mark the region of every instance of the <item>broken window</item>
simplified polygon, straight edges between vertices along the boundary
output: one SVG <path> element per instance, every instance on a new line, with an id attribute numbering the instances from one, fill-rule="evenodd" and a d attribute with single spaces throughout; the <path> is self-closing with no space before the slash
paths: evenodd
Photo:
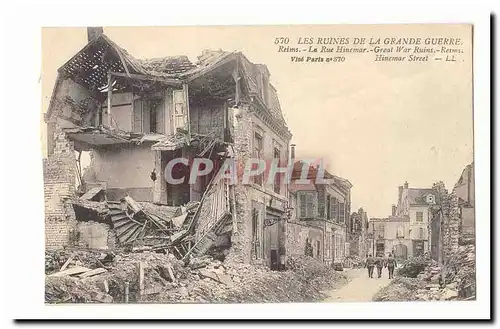
<path id="1" fill-rule="evenodd" d="M 280 193 L 281 187 L 281 175 L 280 173 L 276 173 L 274 179 L 274 192 L 278 194 Z M 280 167 L 280 150 L 277 148 L 275 148 L 274 151 L 274 158 L 277 159 L 278 159 L 278 167 Z"/>
<path id="2" fill-rule="evenodd" d="M 256 133 L 254 133 L 254 157 L 257 159 L 261 160 L 263 157 L 263 138 L 260 134 Z M 253 176 L 253 180 L 256 185 L 262 186 L 263 184 L 263 174 Z M 258 164 L 254 164 L 252 169 L 256 171 Z"/>

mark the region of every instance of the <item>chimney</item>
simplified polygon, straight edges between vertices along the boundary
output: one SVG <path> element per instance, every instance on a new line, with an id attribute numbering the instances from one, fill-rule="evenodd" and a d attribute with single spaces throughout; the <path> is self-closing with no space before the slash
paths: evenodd
<path id="1" fill-rule="evenodd" d="M 396 213 L 397 209 L 396 205 L 393 204 L 392 207 L 392 216 L 396 216 Z"/>
<path id="2" fill-rule="evenodd" d="M 403 188 L 403 186 L 399 186 L 398 189 L 398 205 L 402 204 L 401 203 Z"/>
<path id="3" fill-rule="evenodd" d="M 408 189 L 408 183 L 406 180 L 404 184 L 404 189 Z"/>
<path id="4" fill-rule="evenodd" d="M 90 42 L 98 37 L 103 34 L 103 27 L 87 27 L 87 32 L 88 42 Z"/>

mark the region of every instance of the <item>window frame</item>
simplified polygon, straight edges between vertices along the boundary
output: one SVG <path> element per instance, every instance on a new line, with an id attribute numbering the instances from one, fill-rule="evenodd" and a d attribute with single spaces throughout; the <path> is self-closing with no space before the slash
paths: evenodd
<path id="1" fill-rule="evenodd" d="M 423 211 L 417 211 L 416 214 L 416 222 L 421 222 L 425 221 L 423 219 L 424 215 L 423 217 Z M 421 216 L 419 220 L 419 215 L 421 215 Z"/>
<path id="2" fill-rule="evenodd" d="M 263 158 L 264 148 L 264 138 L 263 134 L 257 131 L 254 131 L 253 136 L 253 151 L 254 157 L 255 157 L 260 160 L 264 159 Z M 264 175 L 263 173 L 252 177 L 253 183 L 257 185 L 262 187 L 264 184 Z"/>
<path id="3" fill-rule="evenodd" d="M 276 173 L 274 179 L 273 191 L 278 194 L 282 193 L 281 192 L 281 173 Z M 275 146 L 274 145 L 273 153 L 274 159 L 278 159 L 278 163 L 277 166 L 280 167 L 281 161 L 281 151 L 279 147 Z"/>

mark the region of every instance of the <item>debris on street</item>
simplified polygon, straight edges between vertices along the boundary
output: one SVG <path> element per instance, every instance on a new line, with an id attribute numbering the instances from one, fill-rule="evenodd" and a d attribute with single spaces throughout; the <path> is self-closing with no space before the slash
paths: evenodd
<path id="1" fill-rule="evenodd" d="M 47 256 L 47 269 L 45 298 L 47 303 L 114 303 L 137 302 L 189 303 L 220 302 L 304 302 L 321 300 L 324 296 L 322 291 L 347 282 L 346 276 L 307 256 L 289 258 L 287 271 L 272 271 L 262 266 L 238 264 L 226 264 L 207 255 L 193 259 L 186 265 L 171 254 L 165 254 L 148 251 L 116 254 L 113 262 L 104 267 L 97 261 L 104 256 L 95 251 L 78 250 L 71 252 L 53 253 Z M 58 271 L 52 264 L 62 262 L 65 256 L 73 259 L 65 271 Z"/>
<path id="2" fill-rule="evenodd" d="M 460 246 L 458 251 L 451 256 L 449 262 L 445 266 L 445 271 L 443 274 L 443 268 L 439 267 L 437 262 L 422 258 L 414 259 L 410 259 L 404 263 L 402 268 L 398 272 L 398 277 L 374 296 L 374 300 L 379 301 L 392 301 L 415 300 L 419 301 L 440 300 L 471 300 L 475 299 L 475 251 L 474 245 L 468 245 L 466 246 Z M 418 268 L 422 270 L 415 275 Z M 420 268 L 425 264 L 428 264 L 422 269 Z"/>

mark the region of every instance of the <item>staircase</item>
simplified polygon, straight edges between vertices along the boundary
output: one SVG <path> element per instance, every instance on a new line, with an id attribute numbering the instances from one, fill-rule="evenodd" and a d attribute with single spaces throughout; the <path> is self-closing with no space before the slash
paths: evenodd
<path id="1" fill-rule="evenodd" d="M 195 227 L 195 243 L 183 257 L 184 261 L 190 254 L 194 257 L 200 256 L 207 252 L 213 244 L 218 235 L 227 230 L 228 224 L 232 223 L 231 218 L 229 196 L 229 187 L 226 181 L 221 179 L 215 182 L 212 180 L 204 194 L 197 210 L 194 216 L 192 223 Z"/>
<path id="2" fill-rule="evenodd" d="M 137 239 L 144 230 L 146 222 L 142 223 L 129 217 L 126 211 L 122 207 L 121 201 L 108 201 L 109 215 L 115 231 L 116 232 L 116 236 L 120 244 L 126 244 L 132 242 Z"/>

